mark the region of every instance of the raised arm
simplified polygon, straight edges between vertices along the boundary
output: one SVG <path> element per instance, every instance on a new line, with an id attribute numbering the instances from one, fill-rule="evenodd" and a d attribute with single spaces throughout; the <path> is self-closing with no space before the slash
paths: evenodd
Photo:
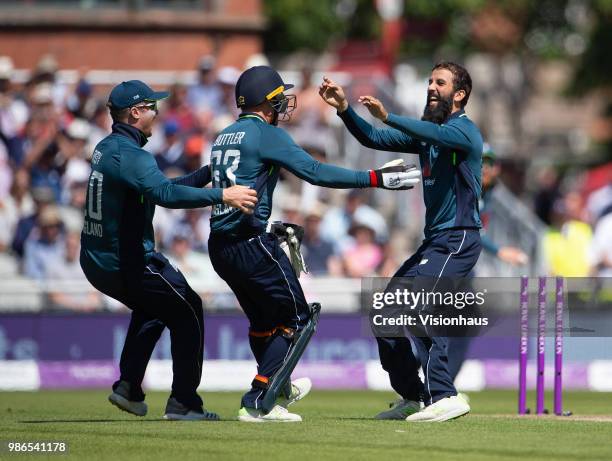
<path id="1" fill-rule="evenodd" d="M 413 139 L 415 143 L 421 142 L 456 149 L 467 151 L 471 149 L 474 143 L 479 142 L 470 135 L 469 121 L 464 119 L 465 115 L 461 114 L 446 124 L 439 125 L 428 121 L 423 121 L 388 113 L 381 102 L 376 98 L 372 96 L 361 96 L 359 100 L 370 112 L 374 116 L 389 126 L 399 131 Z"/>
<path id="2" fill-rule="evenodd" d="M 368 171 L 356 171 L 332 165 L 320 163 L 295 143 L 287 133 L 280 129 L 269 129 L 262 133 L 260 149 L 261 158 L 266 162 L 282 167 L 304 180 L 312 184 L 332 188 L 363 188 L 370 187 L 370 177 Z"/>
<path id="3" fill-rule="evenodd" d="M 365 171 L 357 171 L 318 162 L 305 151 L 294 143 L 290 136 L 282 130 L 277 128 L 269 128 L 262 135 L 260 147 L 260 155 L 263 161 L 285 168 L 300 178 L 312 184 L 332 188 L 355 188 L 378 187 L 388 189 L 401 190 L 410 189 L 420 181 L 420 172 L 415 167 L 403 165 L 403 160 L 397 160 L 389 163 L 378 169 Z"/>
<path id="4" fill-rule="evenodd" d="M 327 77 L 324 77 L 323 82 L 319 88 L 319 93 L 321 97 L 327 104 L 336 109 L 338 114 L 351 134 L 364 146 L 374 149 L 398 152 L 416 152 L 416 145 L 410 137 L 399 131 L 394 129 L 378 129 L 374 127 L 358 115 L 349 105 L 342 87 Z"/>
<path id="5" fill-rule="evenodd" d="M 423 141 L 434 145 L 467 151 L 471 149 L 473 145 L 473 141 L 470 137 L 468 131 L 459 118 L 453 119 L 447 124 L 439 125 L 435 123 L 413 119 L 406 117 L 393 114 L 389 114 L 385 122 L 390 127 L 395 128 L 420 141 Z"/>
<path id="6" fill-rule="evenodd" d="M 411 153 L 416 153 L 416 144 L 413 138 L 396 129 L 377 128 L 373 126 L 357 114 L 352 107 L 348 106 L 347 110 L 337 113 L 351 134 L 363 145 L 369 148 L 387 151 Z"/>

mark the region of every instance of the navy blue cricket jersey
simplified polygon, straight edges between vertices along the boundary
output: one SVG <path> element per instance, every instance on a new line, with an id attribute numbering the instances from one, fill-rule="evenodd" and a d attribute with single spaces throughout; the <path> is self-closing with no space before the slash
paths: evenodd
<path id="1" fill-rule="evenodd" d="M 127 124 L 115 123 L 111 134 L 98 143 L 93 154 L 86 201 L 84 225 L 81 235 L 81 265 L 86 274 L 94 272 L 107 279 L 108 284 L 117 283 L 128 275 L 141 274 L 148 257 L 154 252 L 155 241 L 152 221 L 156 205 L 172 208 L 197 208 L 223 202 L 221 189 L 201 189 L 210 180 L 210 172 L 208 166 L 188 175 L 172 179 L 167 179 L 159 169 L 152 154 L 141 148 L 148 141 L 142 132 Z"/>
<path id="2" fill-rule="evenodd" d="M 361 144 L 367 147 L 380 150 L 418 154 L 423 176 L 422 183 L 426 214 L 424 235 L 429 238 L 444 230 L 452 228 L 481 228 L 481 223 L 479 215 L 478 202 L 481 192 L 481 175 L 483 140 L 479 129 L 467 116 L 463 110 L 453 113 L 443 125 L 391 114 L 385 123 L 391 128 L 377 129 L 362 118 L 350 107 L 339 115 L 346 126 Z"/>
<path id="3" fill-rule="evenodd" d="M 360 188 L 371 187 L 370 175 L 368 171 L 356 171 L 318 162 L 294 142 L 285 130 L 269 124 L 256 114 L 243 113 L 238 120 L 220 133 L 212 146 L 210 165 L 213 177 L 213 188 L 225 188 L 235 185 L 244 185 L 257 190 L 258 203 L 253 215 L 247 215 L 234 208 L 224 205 L 214 205 L 211 218 L 211 235 L 222 235 L 232 238 L 254 235 L 263 231 L 271 214 L 273 193 L 278 179 L 280 168 L 284 168 L 309 183 L 332 188 Z"/>

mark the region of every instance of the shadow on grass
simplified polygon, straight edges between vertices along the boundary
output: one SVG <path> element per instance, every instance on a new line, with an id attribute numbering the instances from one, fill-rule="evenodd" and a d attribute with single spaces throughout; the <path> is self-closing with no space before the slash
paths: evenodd
<path id="1" fill-rule="evenodd" d="M 165 422 L 167 421 L 161 418 L 159 419 L 140 419 L 136 420 L 128 419 L 64 419 L 58 420 L 54 419 L 50 420 L 28 420 L 18 421 L 19 423 L 28 424 L 38 424 L 61 423 L 106 423 L 113 422 L 132 423 L 155 422 L 163 421 Z"/>
<path id="2" fill-rule="evenodd" d="M 204 423 L 208 424 L 231 423 L 238 423 L 239 421 L 232 419 L 224 419 L 217 421 L 170 421 L 162 418 L 154 419 L 147 418 L 149 419 L 61 419 L 39 420 L 27 420 L 17 421 L 18 423 L 25 424 L 48 424 L 63 423 L 61 424 L 70 423 L 113 423 L 117 422 L 126 423 L 141 423 L 162 422 L 167 424 L 184 423 Z"/>

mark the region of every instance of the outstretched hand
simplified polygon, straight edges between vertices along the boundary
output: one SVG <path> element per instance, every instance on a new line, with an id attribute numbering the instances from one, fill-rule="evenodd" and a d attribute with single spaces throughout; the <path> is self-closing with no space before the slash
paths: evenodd
<path id="1" fill-rule="evenodd" d="M 335 82 L 327 77 L 323 77 L 323 82 L 319 88 L 319 94 L 324 101 L 329 105 L 337 109 L 338 112 L 344 112 L 348 107 L 348 103 L 343 88 Z"/>
<path id="2" fill-rule="evenodd" d="M 372 116 L 384 122 L 387 121 L 388 113 L 381 102 L 376 98 L 372 96 L 367 95 L 363 96 L 360 96 L 358 100 L 361 103 L 368 109 Z"/>
<path id="3" fill-rule="evenodd" d="M 371 172 L 372 187 L 376 187 L 393 190 L 404 190 L 411 189 L 420 182 L 421 171 L 417 169 L 415 165 L 405 165 L 403 159 L 397 159 L 388 162 L 381 167 Z"/>

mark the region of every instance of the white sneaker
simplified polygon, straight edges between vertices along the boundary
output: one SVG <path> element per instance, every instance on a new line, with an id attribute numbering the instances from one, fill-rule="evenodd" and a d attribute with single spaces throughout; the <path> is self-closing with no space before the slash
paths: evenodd
<path id="1" fill-rule="evenodd" d="M 302 420 L 301 416 L 296 414 L 291 413 L 285 408 L 279 405 L 275 405 L 270 412 L 266 414 L 261 410 L 243 407 L 239 411 L 238 416 L 238 420 L 244 422 L 262 423 L 263 422 L 301 422 Z"/>
<path id="2" fill-rule="evenodd" d="M 286 408 L 296 402 L 302 399 L 307 395 L 308 395 L 312 388 L 312 383 L 310 379 L 306 377 L 304 377 L 291 382 L 291 392 L 289 397 L 282 396 L 278 398 L 276 404 Z"/>
<path id="3" fill-rule="evenodd" d="M 405 420 L 409 416 L 420 411 L 421 409 L 421 402 L 402 399 L 401 398 L 390 404 L 390 409 L 382 412 L 376 415 L 375 419 L 382 420 Z"/>
<path id="4" fill-rule="evenodd" d="M 462 399 L 469 405 L 470 403 L 470 398 L 468 394 L 462 392 L 458 392 L 457 396 Z"/>
<path id="5" fill-rule="evenodd" d="M 457 396 L 451 396 L 442 399 L 426 407 L 422 410 L 407 417 L 405 421 L 420 422 L 441 422 L 460 417 L 470 412 L 470 406 L 461 398 Z"/>

